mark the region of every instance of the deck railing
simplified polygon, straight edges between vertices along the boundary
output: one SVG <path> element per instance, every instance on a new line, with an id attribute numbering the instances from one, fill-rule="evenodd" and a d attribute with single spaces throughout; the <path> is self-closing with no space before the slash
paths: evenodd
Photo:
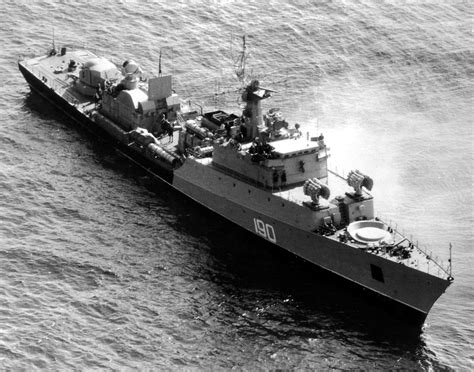
<path id="1" fill-rule="evenodd" d="M 390 229 L 401 237 L 407 239 L 412 245 L 416 249 L 420 252 L 428 259 L 427 269 L 430 274 L 430 262 L 433 263 L 434 268 L 437 270 L 438 277 L 444 274 L 448 276 L 448 279 L 452 280 L 451 249 L 452 247 L 450 243 L 449 249 L 450 257 L 445 268 L 441 262 L 440 262 L 438 257 L 432 257 L 432 251 L 428 252 L 428 246 L 423 247 L 418 244 L 418 241 L 414 242 L 412 235 L 408 238 L 404 232 L 399 230 L 397 225 L 393 226 L 392 221 L 387 222 L 383 220 L 383 218 L 377 215 L 377 219 L 385 224 L 390 227 Z"/>

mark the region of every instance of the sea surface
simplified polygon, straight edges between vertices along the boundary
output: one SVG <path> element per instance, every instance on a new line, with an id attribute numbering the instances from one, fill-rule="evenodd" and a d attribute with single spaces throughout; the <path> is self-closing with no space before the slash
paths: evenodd
<path id="1" fill-rule="evenodd" d="M 0 124 L 0 370 L 101 370 L 224 369 L 263 370 L 273 369 L 320 370 L 474 370 L 473 156 L 473 3 L 469 1 L 268 1 L 184 1 L 3 1 L 0 20 L 1 64 Z M 17 68 L 18 57 L 47 52 L 52 43 L 53 31 L 56 47 L 66 44 L 84 46 L 118 63 L 130 58 L 140 62 L 144 70 L 157 74 L 160 48 L 163 72 L 174 74 L 174 88 L 181 96 L 205 107 L 239 112 L 237 93 L 240 83 L 233 77 L 232 59 L 236 57 L 245 33 L 250 54 L 246 74 L 260 79 L 262 85 L 277 91 L 265 107 L 280 107 L 289 122 L 300 123 L 304 132 L 323 133 L 332 152 L 330 167 L 344 173 L 356 167 L 373 178 L 378 215 L 392 221 L 446 264 L 451 243 L 454 282 L 434 305 L 422 329 L 414 329 L 388 315 L 371 298 L 229 224 L 146 175 L 113 150 L 76 127 L 75 123 L 31 92 Z"/>

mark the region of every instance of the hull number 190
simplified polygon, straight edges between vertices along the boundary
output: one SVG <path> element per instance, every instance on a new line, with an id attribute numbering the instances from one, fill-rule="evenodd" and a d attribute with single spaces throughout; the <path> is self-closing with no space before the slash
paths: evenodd
<path id="1" fill-rule="evenodd" d="M 262 220 L 255 218 L 253 220 L 254 224 L 255 232 L 259 235 L 273 243 L 276 243 L 276 237 L 274 229 L 272 225 L 264 223 Z"/>

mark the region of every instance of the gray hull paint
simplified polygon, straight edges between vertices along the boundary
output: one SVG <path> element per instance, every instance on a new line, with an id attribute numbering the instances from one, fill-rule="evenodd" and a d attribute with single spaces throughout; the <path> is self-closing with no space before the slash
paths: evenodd
<path id="1" fill-rule="evenodd" d="M 59 95 L 53 90 L 44 84 L 38 77 L 33 74 L 20 63 L 18 63 L 19 69 L 28 83 L 32 91 L 38 94 L 62 111 L 76 122 L 89 133 L 99 139 L 107 141 L 111 145 L 124 156 L 136 164 L 168 184 L 171 184 L 173 174 L 169 167 L 167 170 L 166 164 L 156 164 L 157 161 L 152 162 L 140 153 L 135 151 L 115 137 L 97 123 L 89 119 L 82 111 L 78 110 L 75 106 L 70 104 L 67 100 Z"/>
<path id="2" fill-rule="evenodd" d="M 189 159 L 174 175 L 173 186 L 201 204 L 258 236 L 258 229 L 254 219 L 262 221 L 261 225 L 271 226 L 270 233 L 266 238 L 282 248 L 310 262 L 412 309 L 426 315 L 436 300 L 444 291 L 448 285 L 446 281 L 425 273 L 346 245 L 335 240 L 312 233 L 297 226 L 292 226 L 274 217 L 282 215 L 276 209 L 273 214 L 268 212 L 275 208 L 276 201 L 268 199 L 268 193 L 223 174 L 211 166 L 201 164 Z M 371 264 L 380 267 L 383 273 L 384 283 L 372 278 Z M 271 207 L 263 208 L 254 200 L 260 200 L 260 194 Z M 283 206 L 282 199 L 278 198 L 279 208 L 289 208 L 289 203 Z"/>
<path id="3" fill-rule="evenodd" d="M 136 154 L 100 128 L 85 115 L 46 85 L 19 63 L 19 68 L 32 88 L 73 118 L 85 128 L 101 138 L 108 139 L 116 146 L 118 150 L 145 169 L 201 204 L 251 232 L 256 233 L 254 218 L 271 227 L 275 244 L 310 262 L 395 301 L 418 314 L 421 322 L 435 301 L 445 290 L 449 282 L 405 266 L 347 246 L 336 241 L 315 234 L 310 231 L 311 222 L 306 219 L 309 212 L 300 206 L 228 176 L 209 165 L 200 164 L 192 159 L 188 159 L 183 166 L 174 172 L 166 172 L 166 176 L 162 176 L 162 170 L 140 155 Z M 370 264 L 377 265 L 382 270 L 384 277 L 384 284 L 372 278 Z M 291 225 L 282 221 L 291 221 Z"/>

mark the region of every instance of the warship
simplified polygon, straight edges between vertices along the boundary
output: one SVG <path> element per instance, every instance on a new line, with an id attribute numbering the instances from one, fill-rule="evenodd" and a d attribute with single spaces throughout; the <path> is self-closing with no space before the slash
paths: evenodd
<path id="1" fill-rule="evenodd" d="M 376 294 L 390 304 L 401 307 L 412 321 L 422 324 L 432 306 L 452 282 L 451 267 L 451 246 L 449 264 L 445 267 L 391 224 L 377 217 L 374 212 L 373 179 L 357 169 L 344 176 L 328 168 L 329 149 L 323 135 L 312 137 L 302 134 L 298 124 L 290 125 L 277 107 L 263 112 L 262 103 L 276 92 L 260 85 L 258 80 L 247 81 L 240 92 L 243 110 L 235 114 L 219 110 L 207 112 L 191 109 L 192 105 L 185 105 L 172 86 L 172 77 L 161 73 L 161 51 L 158 76 L 146 77 L 139 65 L 132 60 L 117 64 L 88 50 L 66 46 L 56 49 L 53 41 L 53 48 L 42 55 L 19 59 L 18 67 L 32 90 L 45 98 L 87 130 L 110 143 L 121 153 L 151 174 L 198 203 L 251 233 L 315 265 Z M 242 77 L 245 60 L 243 53 L 238 76 Z"/>

